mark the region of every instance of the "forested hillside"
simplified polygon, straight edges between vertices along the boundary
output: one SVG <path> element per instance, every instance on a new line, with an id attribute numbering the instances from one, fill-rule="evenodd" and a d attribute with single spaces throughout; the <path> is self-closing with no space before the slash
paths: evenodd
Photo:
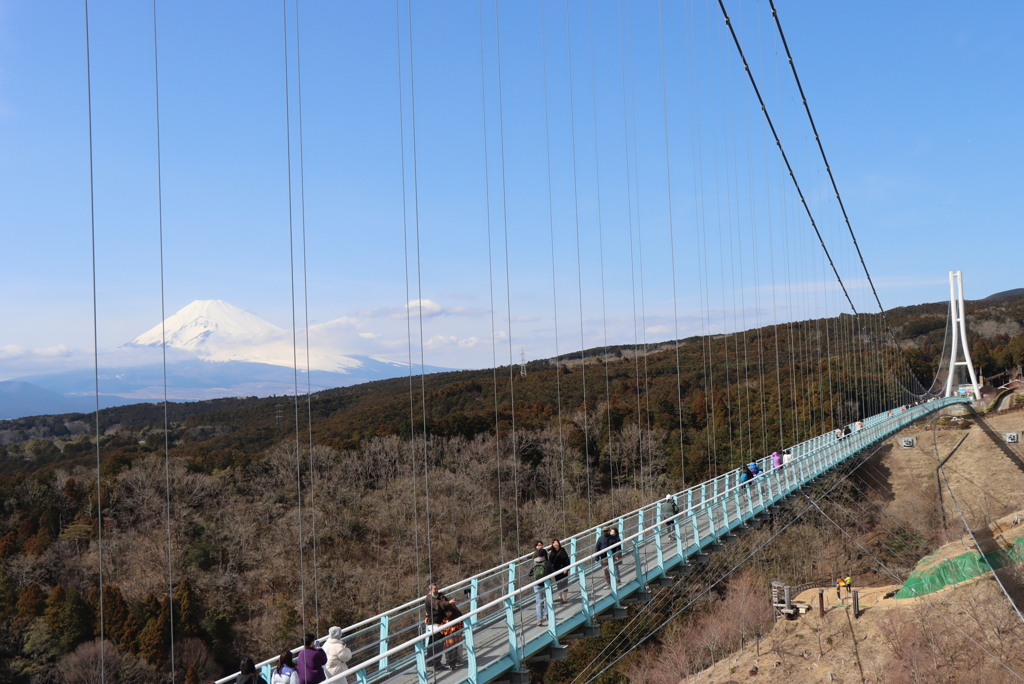
<path id="1" fill-rule="evenodd" d="M 191 669 L 194 683 L 236 664 L 240 655 L 266 656 L 296 642 L 301 630 L 348 624 L 421 594 L 428 574 L 444 582 L 479 571 L 525 548 L 532 540 L 565 534 L 748 460 L 905 400 L 898 384 L 910 376 L 878 317 L 845 315 L 673 343 L 593 349 L 518 366 L 374 382 L 300 398 L 227 399 L 167 406 L 169 430 L 164 431 L 164 407 L 145 404 L 104 410 L 99 414 L 100 483 L 96 482 L 95 416 L 49 416 L 0 422 L 0 669 L 3 681 L 70 681 L 94 656 L 98 624 L 98 496 L 102 513 L 104 610 L 109 657 L 122 681 L 148 681 L 166 668 L 170 639 L 168 585 L 172 587 L 179 680 Z M 968 303 L 974 362 L 985 375 L 1016 371 L 1024 360 L 1024 296 Z M 914 373 L 928 386 L 939 362 L 946 330 L 946 304 L 893 309 L 887 316 Z M 298 594 L 300 540 L 307 596 L 304 610 Z M 296 473 L 300 474 L 302 539 Z"/>

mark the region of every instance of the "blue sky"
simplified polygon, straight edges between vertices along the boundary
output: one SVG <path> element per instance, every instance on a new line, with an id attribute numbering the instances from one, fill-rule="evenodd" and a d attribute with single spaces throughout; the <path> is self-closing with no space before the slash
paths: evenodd
<path id="1" fill-rule="evenodd" d="M 846 310 L 763 124 L 715 2 L 665 3 L 662 20 L 666 84 L 663 100 L 658 6 L 649 2 L 569 2 L 568 35 L 565 3 L 500 3 L 500 102 L 494 3 L 483 6 L 483 75 L 479 4 L 412 1 L 415 91 L 414 149 L 407 4 L 394 4 L 300 1 L 303 187 L 300 183 L 295 4 L 288 0 L 293 223 L 299 328 L 303 328 L 301 239 L 303 188 L 310 324 L 328 323 L 336 350 L 404 360 L 409 343 L 404 312 L 408 299 L 429 299 L 423 320 L 424 358 L 431 366 L 478 367 L 492 364 L 492 326 L 499 358 L 548 356 L 559 350 L 693 334 Z M 949 268 L 963 268 L 968 299 L 1024 285 L 1006 260 L 1023 246 L 1019 206 L 1024 108 L 1024 8 L 1018 4 L 779 2 L 779 13 L 865 258 L 887 307 L 944 299 Z M 291 309 L 282 6 L 275 2 L 158 2 L 166 300 L 168 315 L 196 299 L 222 299 L 288 329 Z M 92 326 L 84 33 L 81 4 L 0 2 L 0 322 L 0 379 L 91 362 Z M 99 345 L 111 351 L 160 321 L 152 15 L 149 3 L 91 0 Z M 823 235 L 859 310 L 872 308 L 773 28 L 766 0 L 726 3 Z M 403 220 L 403 149 L 410 289 L 407 296 Z M 420 334 L 414 318 L 411 339 L 418 358 Z M 420 269 L 416 267 L 417 198 Z"/>

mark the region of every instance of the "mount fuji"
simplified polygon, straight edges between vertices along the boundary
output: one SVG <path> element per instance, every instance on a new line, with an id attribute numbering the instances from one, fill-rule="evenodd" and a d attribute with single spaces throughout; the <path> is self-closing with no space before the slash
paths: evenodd
<path id="1" fill-rule="evenodd" d="M 339 354 L 329 332 L 336 321 L 310 327 L 308 377 L 305 341 L 300 335 L 296 351 L 291 332 L 221 300 L 196 300 L 122 346 L 112 356 L 112 362 L 99 369 L 99 386 L 102 407 L 162 400 L 164 396 L 164 373 L 160 350 L 166 338 L 167 366 L 167 399 L 174 401 L 194 401 L 224 397 L 285 395 L 309 390 L 314 391 L 419 373 L 421 366 L 368 356 Z M 23 402 L 13 394 L 0 401 L 0 419 L 65 412 L 94 394 L 95 380 L 92 368 L 16 378 L 20 382 L 4 388 L 9 393 L 31 395 L 32 401 Z M 439 372 L 453 369 L 424 365 L 424 373 Z"/>

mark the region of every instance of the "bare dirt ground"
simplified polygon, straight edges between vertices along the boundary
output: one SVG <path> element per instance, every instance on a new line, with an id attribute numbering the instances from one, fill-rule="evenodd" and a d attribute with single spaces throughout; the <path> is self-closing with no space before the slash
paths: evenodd
<path id="1" fill-rule="evenodd" d="M 864 480 L 876 493 L 897 506 L 922 506 L 924 499 L 936 500 L 936 490 L 941 489 L 942 510 L 949 525 L 958 537 L 962 531 L 963 523 L 955 524 L 959 519 L 957 503 L 971 525 L 983 525 L 1014 511 L 1024 508 L 1024 449 L 1021 444 L 1007 444 L 1004 439 L 1004 432 L 1024 432 L 1024 411 L 1013 411 L 931 427 L 913 428 L 902 432 L 892 440 L 890 448 L 881 450 L 880 456 L 862 466 Z M 942 488 L 937 487 L 936 466 L 947 457 L 943 470 L 956 501 L 950 496 L 944 479 L 938 478 Z M 902 448 L 902 437 L 916 437 L 915 448 Z"/>
<path id="2" fill-rule="evenodd" d="M 905 682 L 1018 682 L 1024 675 L 1024 626 L 989 573 L 919 598 L 897 599 L 892 597 L 901 584 L 857 587 L 861 616 L 853 615 L 852 597 L 845 589 L 839 599 L 833 587 L 823 587 L 824 615 L 820 613 L 818 588 L 807 589 L 793 600 L 813 606 L 811 611 L 792 620 L 779 620 L 767 636 L 698 674 L 681 681 L 717 684 L 760 682 L 784 684 L 808 684 L 822 682 L 900 683 Z M 1024 523 L 1014 518 L 1024 518 L 1021 512 L 1011 514 L 987 528 L 1006 545 L 1024 534 Z M 921 563 L 930 566 L 942 559 L 959 555 L 973 545 L 969 535 L 943 546 Z"/>
<path id="3" fill-rule="evenodd" d="M 880 571 L 862 578 L 878 586 L 858 587 L 862 615 L 854 619 L 850 597 L 837 602 L 835 587 L 825 587 L 825 615 L 819 615 L 817 588 L 802 592 L 795 600 L 812 605 L 814 610 L 793 620 L 779 620 L 766 636 L 696 675 L 684 676 L 681 681 L 714 684 L 765 682 L 784 684 L 808 684 L 821 682 L 899 684 L 906 682 L 983 682 L 990 684 L 1024 681 L 1024 624 L 990 573 L 916 599 L 884 598 L 901 587 Z M 985 553 L 1009 545 L 1024 534 L 1024 447 L 1005 443 L 1004 432 L 1024 432 L 1024 411 L 1014 410 L 904 431 L 861 468 L 860 479 L 892 511 L 910 512 L 945 520 L 938 535 L 941 546 L 920 562 L 923 568 L 976 549 L 962 519 L 965 518 Z M 1019 567 L 1000 570 L 999 575 L 1018 605 L 1024 606 L 1024 574 Z M 917 437 L 914 448 L 902 448 L 901 437 Z M 936 478 L 936 466 L 945 458 L 945 478 Z"/>

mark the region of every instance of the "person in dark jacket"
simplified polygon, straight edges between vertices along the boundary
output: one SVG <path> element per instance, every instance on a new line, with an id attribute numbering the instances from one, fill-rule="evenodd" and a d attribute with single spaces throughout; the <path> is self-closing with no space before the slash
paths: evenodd
<path id="1" fill-rule="evenodd" d="M 266 680 L 256 672 L 254 660 L 250 657 L 246 656 L 240 660 L 239 673 L 235 680 L 235 684 L 267 684 Z"/>
<path id="2" fill-rule="evenodd" d="M 454 622 L 463 616 L 462 611 L 457 607 L 455 599 L 450 599 L 444 607 L 445 617 L 442 623 L 443 627 L 439 633 L 444 640 L 442 645 L 445 650 L 447 667 L 452 670 L 457 670 L 460 654 L 460 644 L 463 639 L 462 633 L 465 623 L 449 626 L 449 623 Z"/>
<path id="3" fill-rule="evenodd" d="M 553 538 L 551 544 L 551 548 L 548 554 L 550 571 L 555 577 L 557 584 L 558 597 L 560 602 L 564 603 L 568 601 L 568 571 L 564 570 L 571 564 L 570 558 L 567 552 L 562 546 L 559 539 Z"/>
<path id="4" fill-rule="evenodd" d="M 596 545 L 595 550 L 599 555 L 597 556 L 602 564 L 607 587 L 611 589 L 611 584 L 608 555 L 607 550 L 615 543 L 616 539 L 611 536 L 611 528 L 606 528 L 602 529 L 602 534 L 598 539 Z"/>
<path id="5" fill-rule="evenodd" d="M 445 610 L 448 600 L 446 596 L 440 592 L 437 583 L 430 583 L 424 605 L 426 614 L 425 620 L 426 628 L 431 635 L 428 645 L 430 659 L 429 664 L 436 669 L 443 669 L 440 656 L 441 646 L 440 630 L 445 618 Z"/>
<path id="6" fill-rule="evenodd" d="M 308 633 L 304 635 L 304 647 L 296 657 L 296 669 L 298 673 L 300 684 L 318 684 L 327 678 L 323 668 L 328 659 L 327 655 L 318 645 L 315 635 Z"/>
<path id="7" fill-rule="evenodd" d="M 612 554 L 617 565 L 621 560 L 622 550 L 622 544 L 619 535 L 618 529 L 612 526 L 609 530 L 612 538 L 612 543 L 609 545 L 609 549 Z"/>

